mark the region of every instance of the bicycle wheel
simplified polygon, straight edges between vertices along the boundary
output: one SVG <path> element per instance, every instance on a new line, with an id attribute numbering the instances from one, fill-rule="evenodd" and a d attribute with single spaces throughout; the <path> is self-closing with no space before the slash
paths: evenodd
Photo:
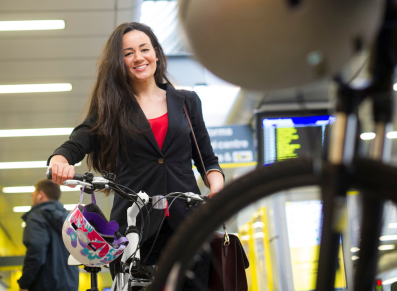
<path id="1" fill-rule="evenodd" d="M 229 184 L 211 200 L 189 216 L 171 239 L 160 258 L 155 281 L 147 290 L 152 291 L 162 291 L 167 281 L 167 290 L 178 290 L 189 262 L 209 236 L 226 220 L 248 205 L 260 199 L 281 191 L 304 186 L 321 185 L 322 179 L 326 179 L 332 166 L 324 162 L 320 166 L 311 159 L 293 159 L 261 168 Z M 396 192 L 397 188 L 397 169 L 387 166 L 375 161 L 363 159 L 355 159 L 352 168 L 354 172 L 350 182 L 351 186 L 359 190 L 369 190 L 370 192 L 381 193 L 382 198 L 397 202 Z"/>

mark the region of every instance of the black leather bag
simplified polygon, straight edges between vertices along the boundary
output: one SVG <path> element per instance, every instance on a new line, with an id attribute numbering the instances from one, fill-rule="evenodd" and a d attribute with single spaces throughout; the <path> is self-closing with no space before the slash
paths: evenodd
<path id="1" fill-rule="evenodd" d="M 249 262 L 244 250 L 238 237 L 232 234 L 227 233 L 224 226 L 225 232 L 216 232 L 214 238 L 211 243 L 212 255 L 212 259 L 209 282 L 208 289 L 214 291 L 247 291 L 248 289 L 247 280 L 245 271 L 249 266 Z"/>
<path id="2" fill-rule="evenodd" d="M 209 282 L 208 289 L 215 291 L 247 291 L 248 288 L 245 269 L 249 267 L 249 262 L 244 250 L 238 237 L 232 234 L 229 235 L 226 230 L 226 227 L 223 223 L 224 232 L 216 232 L 214 238 L 211 243 L 212 255 L 212 259 Z M 195 136 L 188 112 L 186 104 L 184 104 L 184 109 L 192 134 L 200 159 L 204 172 L 204 182 L 207 187 L 210 187 L 203 160 L 202 160 L 201 154 Z"/>

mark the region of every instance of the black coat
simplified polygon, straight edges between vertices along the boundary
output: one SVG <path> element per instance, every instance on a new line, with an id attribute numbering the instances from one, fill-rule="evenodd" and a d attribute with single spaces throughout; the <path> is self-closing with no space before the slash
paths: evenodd
<path id="1" fill-rule="evenodd" d="M 79 272 L 77 266 L 68 266 L 67 262 L 69 254 L 63 243 L 61 232 L 64 221 L 69 213 L 59 201 L 49 201 L 36 205 L 28 212 L 21 217 L 27 223 L 23 235 L 23 242 L 27 249 L 24 261 L 23 269 L 23 273 L 18 282 L 21 289 L 27 289 L 30 291 L 51 291 L 49 290 L 69 291 L 78 290 L 79 280 Z"/>
<path id="2" fill-rule="evenodd" d="M 150 196 L 166 194 L 172 192 L 189 192 L 200 193 L 192 168 L 191 159 L 203 177 L 204 173 L 199 158 L 183 108 L 186 103 L 197 141 L 199 146 L 206 170 L 215 169 L 222 170 L 219 166 L 217 157 L 213 153 L 208 133 L 202 115 L 201 101 L 195 92 L 180 90 L 176 90 L 172 85 L 165 85 L 161 88 L 166 90 L 166 95 L 168 115 L 168 128 L 162 149 L 160 149 L 151 130 L 150 125 L 139 105 L 132 105 L 131 126 L 146 133 L 128 141 L 129 149 L 127 158 L 119 151 L 117 163 L 117 176 L 119 183 L 137 192 L 141 190 L 145 192 Z M 90 129 L 95 117 L 89 117 L 82 124 L 75 128 L 68 141 L 55 151 L 54 155 L 58 154 L 64 156 L 70 164 L 75 164 L 81 161 L 85 155 L 95 150 L 98 144 L 96 135 L 87 133 L 87 129 Z M 120 230 L 123 233 L 127 226 L 126 210 L 132 204 L 115 195 L 110 219 L 119 222 Z M 170 216 L 167 221 L 174 230 L 190 211 L 185 209 L 184 201 L 177 199 L 170 208 Z M 155 233 L 164 213 L 164 210 L 153 210 L 150 215 L 150 224 L 149 237 Z M 137 219 L 137 225 L 141 226 L 141 214 Z M 145 225 L 147 231 L 148 220 Z"/>

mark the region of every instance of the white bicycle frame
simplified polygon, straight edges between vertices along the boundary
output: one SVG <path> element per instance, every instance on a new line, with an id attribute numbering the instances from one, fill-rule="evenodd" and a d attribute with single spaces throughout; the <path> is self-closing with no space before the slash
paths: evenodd
<path id="1" fill-rule="evenodd" d="M 123 272 L 119 272 L 115 277 L 110 291 L 128 291 L 128 287 L 144 287 L 150 285 L 152 282 L 140 282 L 139 278 L 135 279 L 131 274 L 127 274 Z M 138 196 L 135 202 L 127 210 L 127 218 L 128 228 L 136 228 L 136 218 L 142 208 L 149 203 L 149 197 L 145 192 L 141 191 L 135 195 Z M 131 232 L 126 235 L 129 242 L 122 255 L 121 262 L 125 263 L 132 255 L 136 258 L 140 259 L 140 250 L 138 249 L 139 241 L 139 234 L 136 232 Z M 77 180 L 66 180 L 63 184 L 68 185 L 92 186 L 94 184 L 108 185 L 109 180 L 99 177 L 95 177 L 95 181 L 91 184 L 89 183 Z M 182 193 L 188 203 L 194 200 L 204 202 L 200 195 L 190 192 Z M 82 265 L 70 254 L 68 262 L 69 265 Z M 130 265 L 129 271 L 132 269 L 134 261 Z M 165 198 L 165 196 L 161 196 L 160 200 Z M 159 203 L 159 207 L 161 207 Z"/>
<path id="2" fill-rule="evenodd" d="M 140 286 L 144 287 L 152 284 L 149 282 L 138 282 L 138 280 L 134 280 L 131 274 L 128 275 L 124 273 L 118 273 L 115 277 L 112 286 L 111 291 L 128 291 L 129 286 L 130 287 Z M 133 205 L 127 209 L 127 217 L 128 227 L 136 227 L 136 218 L 142 208 L 148 203 L 149 197 L 146 193 L 141 191 L 137 195 L 141 198 L 136 201 Z M 133 232 L 126 235 L 129 241 L 128 245 L 124 251 L 121 261 L 125 263 L 131 255 L 135 254 L 135 258 L 140 258 L 140 252 L 137 248 L 139 243 L 139 236 L 137 232 Z M 200 195 L 195 194 L 190 192 L 185 192 L 187 193 L 183 193 L 189 203 L 191 198 L 198 199 L 204 202 Z M 131 283 L 129 285 L 129 279 L 132 279 Z M 131 270 L 131 265 L 129 269 Z"/>
<path id="3" fill-rule="evenodd" d="M 141 191 L 137 194 L 140 198 L 127 209 L 127 217 L 128 227 L 136 227 L 136 218 L 139 213 L 141 208 L 145 206 L 149 202 L 149 197 L 146 193 Z M 124 251 L 121 260 L 124 264 L 129 257 L 135 253 L 135 258 L 140 258 L 140 251 L 141 250 L 137 249 L 139 242 L 139 233 L 133 232 L 126 235 L 129 241 L 128 245 Z M 127 291 L 129 286 L 127 285 L 131 275 L 128 276 L 124 273 L 118 273 L 115 277 L 112 286 L 111 291 Z M 131 287 L 138 286 L 146 286 L 150 284 L 146 282 L 139 282 L 133 280 L 130 285 Z M 130 268 L 131 271 L 131 265 Z"/>

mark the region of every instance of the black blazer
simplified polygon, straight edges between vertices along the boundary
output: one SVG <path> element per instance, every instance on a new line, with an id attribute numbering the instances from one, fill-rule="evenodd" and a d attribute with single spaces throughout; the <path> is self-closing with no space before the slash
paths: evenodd
<path id="1" fill-rule="evenodd" d="M 162 149 L 160 149 L 151 130 L 150 125 L 139 105 L 134 104 L 130 120 L 132 126 L 145 132 L 142 136 L 128 140 L 129 147 L 128 154 L 128 160 L 120 151 L 117 162 L 117 177 L 119 183 L 137 192 L 141 190 L 145 192 L 150 196 L 166 194 L 172 192 L 189 192 L 200 193 L 192 169 L 192 159 L 200 174 L 204 174 L 187 119 L 182 106 L 186 103 L 195 135 L 199 146 L 206 170 L 215 169 L 221 170 L 217 158 L 214 154 L 211 146 L 209 136 L 202 115 L 201 101 L 195 92 L 179 90 L 168 84 L 164 84 L 160 87 L 166 90 L 166 96 L 168 115 L 168 128 Z M 98 143 L 95 135 L 87 132 L 93 122 L 94 117 L 90 116 L 80 125 L 75 128 L 68 141 L 55 151 L 53 155 L 63 155 L 72 165 L 81 161 L 85 155 L 95 150 Z M 110 220 L 118 221 L 120 230 L 123 234 L 127 226 L 127 219 L 126 210 L 132 204 L 115 194 Z M 177 198 L 170 208 L 170 216 L 167 221 L 174 230 L 191 210 L 186 210 L 184 201 Z M 164 214 L 164 210 L 151 210 L 150 219 L 145 221 L 145 236 L 150 237 L 155 233 Z M 142 216 L 138 215 L 137 220 L 138 227 L 142 227 Z M 147 213 L 144 209 L 142 212 L 145 216 Z"/>

